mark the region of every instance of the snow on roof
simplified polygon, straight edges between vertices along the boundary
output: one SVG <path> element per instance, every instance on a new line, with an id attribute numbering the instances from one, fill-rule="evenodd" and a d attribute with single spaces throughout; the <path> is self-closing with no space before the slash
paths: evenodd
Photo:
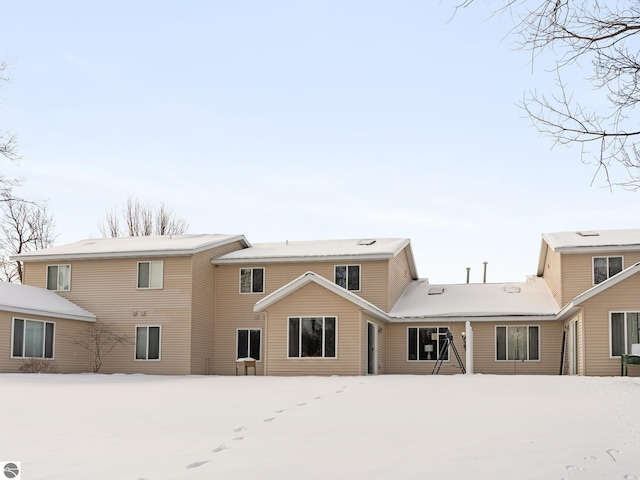
<path id="1" fill-rule="evenodd" d="M 213 234 L 188 234 L 186 235 L 149 236 L 105 238 L 81 240 L 77 242 L 12 256 L 11 260 L 41 260 L 118 257 L 179 255 L 192 254 L 211 248 L 236 241 L 240 241 L 245 246 L 251 246 L 243 235 Z"/>
<path id="2" fill-rule="evenodd" d="M 83 309 L 52 291 L 36 287 L 12 283 L 0 282 L 0 310 L 22 314 L 33 315 L 38 315 L 57 318 L 95 322 L 97 317 L 92 313 Z"/>
<path id="3" fill-rule="evenodd" d="M 347 259 L 351 257 L 363 259 L 385 259 L 392 258 L 408 245 L 410 245 L 410 240 L 405 238 L 378 238 L 374 239 L 355 239 L 333 240 L 303 241 L 291 241 L 255 244 L 251 247 L 226 254 L 213 260 L 213 264 L 232 263 L 240 263 L 252 260 L 275 262 L 296 261 L 303 259 L 307 261 L 324 261 L 334 259 Z"/>
<path id="4" fill-rule="evenodd" d="M 412 282 L 392 309 L 389 315 L 395 320 L 406 319 L 473 317 L 525 317 L 546 317 L 550 320 L 554 319 L 559 308 L 548 289 L 543 279 L 530 276 L 526 282 L 485 284 L 458 284 L 434 285 L 422 280 Z"/>
<path id="5" fill-rule="evenodd" d="M 543 239 L 553 250 L 562 252 L 603 250 L 634 249 L 640 249 L 640 229 L 625 229 L 623 230 L 599 230 L 547 233 L 543 234 Z"/>

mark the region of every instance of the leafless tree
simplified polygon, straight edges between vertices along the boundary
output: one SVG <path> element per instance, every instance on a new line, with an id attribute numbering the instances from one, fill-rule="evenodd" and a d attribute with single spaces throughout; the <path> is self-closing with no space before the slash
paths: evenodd
<path id="1" fill-rule="evenodd" d="M 603 174 L 609 186 L 619 186 L 635 190 L 640 188 L 640 128 L 634 110 L 640 99 L 640 51 L 636 35 L 640 33 L 640 3 L 635 0 L 606 1 L 601 0 L 488 0 L 484 3 L 494 4 L 494 13 L 510 15 L 514 22 L 512 31 L 520 48 L 530 51 L 533 64 L 537 62 L 542 53 L 549 53 L 555 60 L 554 71 L 557 89 L 550 93 L 531 91 L 524 95 L 522 105 L 539 131 L 550 136 L 555 144 L 580 144 L 583 162 L 596 165 L 595 179 L 599 174 Z M 587 76 L 581 79 L 593 88 L 605 92 L 604 106 L 597 106 L 587 98 L 578 98 L 571 92 L 577 89 L 567 83 L 568 74 L 574 66 L 577 72 L 584 72 L 583 67 L 589 64 L 591 68 Z M 480 0 L 465 0 L 457 4 L 456 11 L 468 7 Z M 577 76 L 571 76 L 573 82 Z"/>
<path id="2" fill-rule="evenodd" d="M 162 202 L 159 207 L 142 204 L 138 198 L 129 197 L 126 204 L 119 212 L 117 208 L 108 212 L 99 226 L 101 234 L 105 237 L 134 236 L 169 235 L 179 235 L 187 232 L 188 226 L 186 220 L 176 214 Z M 125 225 L 121 228 L 121 221 Z"/>
<path id="3" fill-rule="evenodd" d="M 93 372 L 98 373 L 106 357 L 119 345 L 134 344 L 132 337 L 117 333 L 112 325 L 107 323 L 98 322 L 89 324 L 83 333 L 78 336 L 68 336 L 69 343 L 79 346 L 88 351 L 91 357 L 93 365 Z"/>
<path id="4" fill-rule="evenodd" d="M 9 261 L 9 256 L 45 248 L 51 246 L 55 239 L 55 223 L 48 211 L 47 205 L 15 199 L 11 195 L 2 194 L 0 198 L 0 246 L 3 255 L 0 265 L 0 279 L 9 282 L 22 282 L 23 273 L 21 263 Z"/>

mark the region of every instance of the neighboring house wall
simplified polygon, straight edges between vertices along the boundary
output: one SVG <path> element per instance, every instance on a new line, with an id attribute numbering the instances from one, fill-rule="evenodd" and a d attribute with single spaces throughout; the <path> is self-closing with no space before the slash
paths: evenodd
<path id="1" fill-rule="evenodd" d="M 584 319 L 585 365 L 584 375 L 599 376 L 621 375 L 621 362 L 620 357 L 611 357 L 610 347 L 611 343 L 610 320 L 610 312 L 640 312 L 640 274 L 636 274 L 622 282 L 607 289 L 583 303 Z M 640 375 L 640 367 L 631 365 L 629 369 L 629 375 Z"/>
<path id="2" fill-rule="evenodd" d="M 559 307 L 564 306 L 562 294 L 562 257 L 559 253 L 555 252 L 547 245 L 546 248 L 546 259 L 544 267 L 543 276 L 548 288 Z"/>
<path id="3" fill-rule="evenodd" d="M 54 323 L 54 359 L 43 359 L 43 362 L 54 362 L 59 373 L 79 373 L 92 371 L 88 352 L 81 347 L 72 343 L 71 338 L 82 338 L 90 324 L 89 322 L 46 317 L 42 316 L 17 314 L 9 312 L 0 311 L 0 359 L 0 372 L 7 373 L 19 372 L 20 365 L 27 359 L 19 358 L 11 358 L 12 350 L 13 318 L 50 322 Z"/>
<path id="4" fill-rule="evenodd" d="M 407 256 L 407 246 L 395 257 L 389 261 L 389 271 L 388 275 L 389 281 L 389 291 L 388 308 L 391 309 L 401 296 L 411 281 L 413 280 L 411 274 L 408 257 Z"/>

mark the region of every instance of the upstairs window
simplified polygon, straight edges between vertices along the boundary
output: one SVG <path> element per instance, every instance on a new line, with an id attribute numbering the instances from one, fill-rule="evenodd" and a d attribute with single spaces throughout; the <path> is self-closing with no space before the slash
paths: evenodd
<path id="1" fill-rule="evenodd" d="M 55 291 L 70 291 L 70 265 L 51 265 L 47 266 L 47 289 Z"/>
<path id="2" fill-rule="evenodd" d="M 351 291 L 360 291 L 360 265 L 341 265 L 339 266 L 335 266 L 335 283 L 340 286 Z"/>
<path id="3" fill-rule="evenodd" d="M 15 318 L 13 324 L 13 335 L 12 358 L 44 358 L 53 359 L 54 329 L 54 323 L 48 322 L 26 320 Z"/>
<path id="4" fill-rule="evenodd" d="M 614 257 L 593 257 L 593 284 L 596 285 L 619 273 L 623 270 L 623 256 L 616 256 Z"/>
<path id="5" fill-rule="evenodd" d="M 264 293 L 264 268 L 240 268 L 240 293 Z"/>
<path id="6" fill-rule="evenodd" d="M 137 287 L 141 289 L 161 289 L 163 286 L 163 261 L 152 261 L 148 262 L 138 262 L 138 276 Z"/>

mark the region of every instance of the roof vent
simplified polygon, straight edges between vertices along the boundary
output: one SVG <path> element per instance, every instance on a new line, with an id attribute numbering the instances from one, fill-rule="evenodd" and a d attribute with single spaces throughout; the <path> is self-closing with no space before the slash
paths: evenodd
<path id="1" fill-rule="evenodd" d="M 373 244 L 377 242 L 376 241 L 375 239 L 364 239 L 359 241 L 358 240 L 357 244 L 363 246 L 368 246 Z"/>
<path id="2" fill-rule="evenodd" d="M 595 231 L 581 231 L 577 232 L 578 235 L 584 237 L 588 237 L 599 236 L 599 232 Z"/>
<path id="3" fill-rule="evenodd" d="M 521 292 L 521 288 L 515 285 L 504 286 L 504 292 L 513 294 L 515 293 L 519 293 Z"/>
<path id="4" fill-rule="evenodd" d="M 429 295 L 440 295 L 444 293 L 444 288 L 442 287 L 433 287 L 429 289 L 428 294 Z"/>

